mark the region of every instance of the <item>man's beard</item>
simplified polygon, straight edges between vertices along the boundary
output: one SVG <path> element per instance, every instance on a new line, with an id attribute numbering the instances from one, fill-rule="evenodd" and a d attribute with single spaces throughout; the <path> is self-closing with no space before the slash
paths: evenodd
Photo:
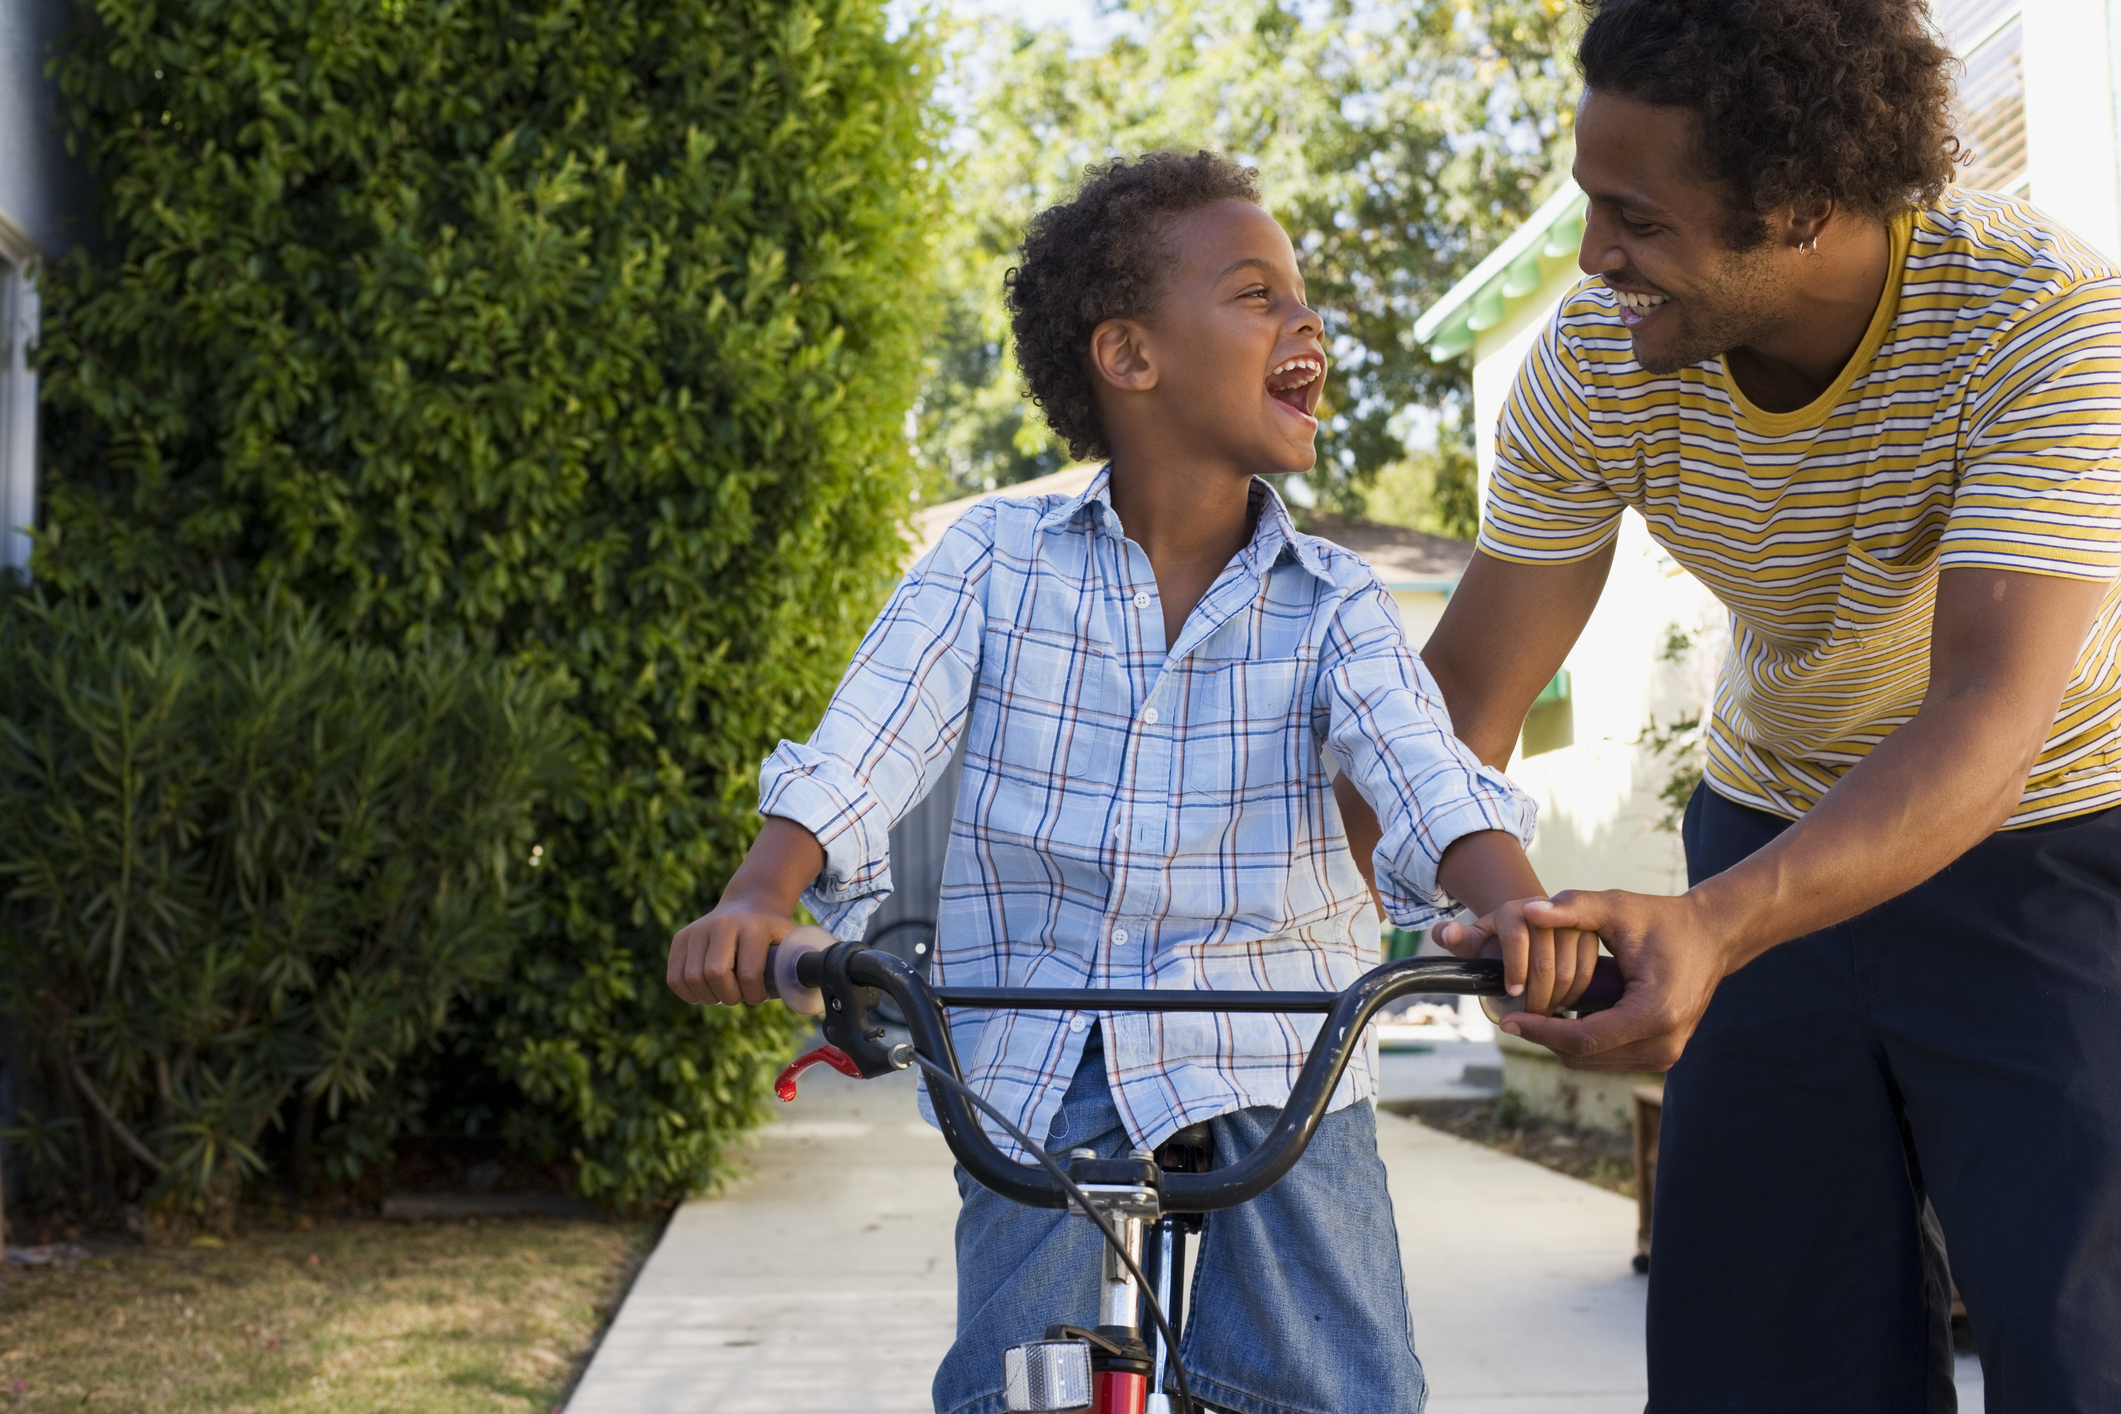
<path id="1" fill-rule="evenodd" d="M 1771 324 L 1776 278 L 1769 246 L 1731 252 L 1713 282 L 1676 304 L 1677 327 L 1665 349 L 1651 356 L 1637 343 L 1635 352 L 1639 364 L 1651 374 L 1668 375 L 1716 358 L 1753 341 Z"/>

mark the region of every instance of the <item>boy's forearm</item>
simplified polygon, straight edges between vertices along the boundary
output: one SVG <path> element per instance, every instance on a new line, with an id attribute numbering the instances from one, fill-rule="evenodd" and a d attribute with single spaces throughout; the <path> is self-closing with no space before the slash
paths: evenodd
<path id="1" fill-rule="evenodd" d="M 1502 830 L 1484 830 L 1461 836 L 1446 848 L 1439 865 L 1438 877 L 1443 889 L 1478 916 L 1484 916 L 1507 902 L 1545 896 L 1545 891 L 1516 836 Z"/>
<path id="2" fill-rule="evenodd" d="M 724 889 L 720 906 L 737 906 L 753 911 L 792 915 L 806 889 L 822 871 L 826 860 L 822 847 L 807 828 L 785 817 L 769 816 L 755 841 Z"/>

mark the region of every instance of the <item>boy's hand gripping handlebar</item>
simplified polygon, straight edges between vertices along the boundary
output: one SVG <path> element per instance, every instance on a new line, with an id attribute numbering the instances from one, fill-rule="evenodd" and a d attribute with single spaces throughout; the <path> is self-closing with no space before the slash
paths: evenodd
<path id="1" fill-rule="evenodd" d="M 800 1071 L 823 1062 L 851 1076 L 870 1078 L 906 1068 L 917 1053 L 951 1075 L 963 1078 L 942 1009 L 952 1006 L 1002 1009 L 1171 1012 L 1326 1013 L 1326 1018 L 1275 1127 L 1260 1146 L 1232 1163 L 1205 1173 L 1151 1172 L 1164 1212 L 1207 1212 L 1239 1206 L 1277 1182 L 1304 1152 L 1369 1021 L 1394 999 L 1422 992 L 1504 998 L 1503 964 L 1499 959 L 1406 958 L 1376 967 L 1342 992 L 1298 992 L 932 987 L 899 958 L 852 942 L 836 942 L 821 928 L 799 928 L 768 952 L 767 990 L 798 1011 L 821 1016 L 826 1045 L 800 1058 L 782 1073 L 777 1088 L 783 1100 L 792 1099 Z M 943 1136 L 972 1178 L 1002 1196 L 1031 1207 L 1067 1207 L 1068 1195 L 1043 1167 L 1009 1160 L 990 1139 L 967 1101 L 950 1086 L 931 1085 L 929 1093 Z M 1613 959 L 1601 957 L 1591 986 L 1572 1008 L 1579 1014 L 1607 1009 L 1619 1001 L 1625 984 Z M 912 1036 L 911 1044 L 888 1045 L 886 1029 L 869 1014 L 886 992 L 898 1003 Z"/>

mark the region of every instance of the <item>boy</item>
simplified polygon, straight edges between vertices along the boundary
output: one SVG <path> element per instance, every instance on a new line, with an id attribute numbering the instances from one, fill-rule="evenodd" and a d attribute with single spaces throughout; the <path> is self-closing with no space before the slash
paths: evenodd
<path id="1" fill-rule="evenodd" d="M 1524 857 L 1531 803 L 1461 746 L 1380 585 L 1359 558 L 1297 532 L 1262 476 L 1309 469 L 1326 362 L 1319 316 L 1305 305 L 1291 241 L 1258 204 L 1252 173 L 1203 152 L 1093 167 L 1077 196 L 1034 220 L 1008 290 L 1019 362 L 1030 392 L 1076 456 L 1110 459 L 1084 495 L 981 503 L 910 573 L 865 640 L 811 742 L 782 744 L 762 769 L 763 831 L 715 910 L 673 938 L 669 982 L 688 1001 L 761 1002 L 764 949 L 789 930 L 799 896 L 840 937 L 854 937 L 890 885 L 886 832 L 938 779 L 962 735 L 967 753 L 937 925 L 938 975 L 957 985 L 1340 989 L 1377 961 L 1377 918 L 1340 826 L 1327 761 L 1347 772 L 1384 822 L 1375 856 L 1377 897 L 1401 925 L 1423 924 L 1458 899 L 1503 940 L 1510 979 L 1538 1009 L 1572 998 L 1589 979 L 1596 940 L 1527 930 L 1519 904 L 1544 893 Z M 1282 1183 L 1245 1207 L 1207 1217 L 1183 1357 L 1198 1395 L 1242 1414 L 1419 1410 L 1425 1390 L 1410 1331 L 1365 1062 L 1351 1064 L 1306 1156 Z M 1288 1093 L 1318 1022 L 1291 1016 L 954 1012 L 951 1026 L 969 1081 L 1053 1150 L 1121 1154 L 1207 1120 L 1224 1163 L 1259 1143 Z M 958 1337 L 933 1386 L 937 1414 L 1000 1411 L 1001 1350 L 1064 1317 L 1094 1324 L 1099 1236 L 1079 1217 L 1011 1205 L 960 1178 Z"/>

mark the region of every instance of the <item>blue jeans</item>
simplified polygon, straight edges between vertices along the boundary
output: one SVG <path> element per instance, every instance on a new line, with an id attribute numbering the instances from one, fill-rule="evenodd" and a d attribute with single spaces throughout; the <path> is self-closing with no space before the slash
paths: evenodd
<path id="1" fill-rule="evenodd" d="M 1303 1158 L 1281 1182 L 1242 1208 L 1208 1214 L 1197 1252 L 1181 1349 L 1197 1397 L 1236 1414 L 1420 1414 L 1427 1391 L 1413 1338 L 1393 1213 L 1377 1148 L 1375 1110 L 1364 1102 L 1325 1116 Z M 956 1231 L 959 1307 L 957 1337 L 936 1375 L 932 1394 L 937 1414 L 1000 1414 L 1003 1349 L 1041 1336 L 1049 1324 L 1095 1325 L 1102 1240 L 1088 1220 L 1060 1211 L 1019 1206 L 978 1187 L 959 1169 L 957 1179 L 963 1203 Z M 1100 1038 L 1093 1032 L 1045 1146 L 1058 1155 L 1080 1147 L 1117 1157 L 1133 1146 L 1110 1097 Z M 1210 1121 L 1219 1165 L 1261 1144 L 1279 1114 L 1273 1108 L 1252 1108 Z"/>

